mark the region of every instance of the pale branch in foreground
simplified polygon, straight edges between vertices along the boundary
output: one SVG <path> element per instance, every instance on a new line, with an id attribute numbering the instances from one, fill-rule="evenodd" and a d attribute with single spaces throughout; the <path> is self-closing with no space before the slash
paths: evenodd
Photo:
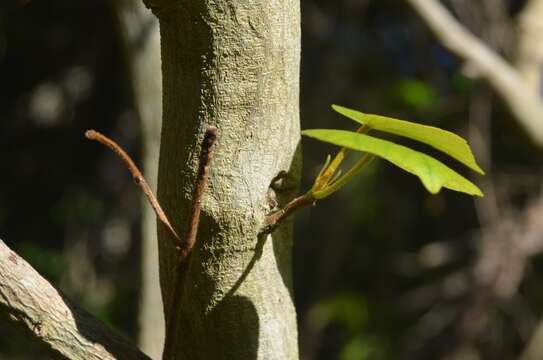
<path id="1" fill-rule="evenodd" d="M 49 347 L 57 355 L 70 359 L 100 360 L 109 359 L 150 359 L 126 339 L 110 330 L 100 321 L 68 300 L 61 292 L 56 289 L 23 259 L 9 248 L 5 243 L 0 240 L 0 313 L 23 325 L 32 334 L 34 339 Z"/>
<path id="2" fill-rule="evenodd" d="M 540 99 L 538 94 L 531 91 L 530 87 L 518 71 L 509 63 L 478 38 L 471 33 L 458 21 L 448 11 L 438 0 L 407 0 L 445 47 L 458 56 L 476 67 L 483 77 L 503 99 L 533 142 L 540 147 L 543 147 L 543 128 L 541 120 L 543 116 L 543 103 Z"/>

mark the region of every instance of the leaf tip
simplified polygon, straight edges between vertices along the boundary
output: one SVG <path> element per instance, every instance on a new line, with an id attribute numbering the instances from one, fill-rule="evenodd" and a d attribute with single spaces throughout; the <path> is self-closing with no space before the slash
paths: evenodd
<path id="1" fill-rule="evenodd" d="M 477 167 L 473 168 L 473 170 L 481 175 L 485 175 L 485 171 L 476 163 L 475 164 L 475 165 Z"/>
<path id="2" fill-rule="evenodd" d="M 433 195 L 437 195 L 440 191 L 442 187 L 442 186 L 439 185 L 435 186 L 432 184 L 427 184 L 424 180 L 422 181 L 424 186 L 429 193 Z"/>
<path id="3" fill-rule="evenodd" d="M 484 196 L 483 192 L 476 186 L 477 185 L 471 184 L 472 186 L 468 189 L 456 190 L 458 189 L 451 189 L 453 190 L 462 192 L 471 196 L 484 197 Z"/>
<path id="4" fill-rule="evenodd" d="M 477 187 L 477 192 L 471 195 L 474 195 L 472 196 L 484 197 L 484 193 L 478 188 Z"/>
<path id="5" fill-rule="evenodd" d="M 348 116 L 344 113 L 349 110 L 351 110 L 347 108 L 336 104 L 331 104 L 331 108 L 335 111 L 345 116 Z"/>

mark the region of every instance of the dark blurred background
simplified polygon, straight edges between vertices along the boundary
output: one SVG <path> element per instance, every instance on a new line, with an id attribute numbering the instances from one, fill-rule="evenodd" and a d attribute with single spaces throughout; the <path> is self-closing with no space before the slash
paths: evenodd
<path id="1" fill-rule="evenodd" d="M 295 298 L 298 313 L 302 359 L 416 359 L 543 359 L 543 349 L 533 358 L 525 354 L 537 344 L 543 313 L 543 259 L 539 255 L 543 247 L 542 149 L 534 146 L 502 100 L 466 63 L 446 50 L 404 0 L 302 0 L 302 25 L 301 114 L 302 128 L 357 128 L 329 108 L 331 103 L 442 127 L 469 138 L 487 177 L 472 177 L 488 196 L 480 200 L 446 190 L 432 197 L 416 178 L 382 161 L 375 161 L 344 190 L 297 215 L 294 256 Z M 0 1 L 0 238 L 63 291 L 108 324 L 133 339 L 138 339 L 142 278 L 141 196 L 122 163 L 104 148 L 83 138 L 85 129 L 95 128 L 115 139 L 140 163 L 144 155 L 146 133 L 130 67 L 130 38 L 115 1 L 11 1 Z M 457 0 L 446 3 L 461 22 L 507 60 L 516 58 L 517 18 L 525 8 L 525 1 L 498 0 Z M 47 358 L 11 323 L 0 318 L 0 359 L 36 359 Z M 310 186 L 326 155 L 335 149 L 310 140 L 303 140 L 304 165 L 302 190 Z M 444 160 L 467 177 L 472 175 L 456 163 Z"/>

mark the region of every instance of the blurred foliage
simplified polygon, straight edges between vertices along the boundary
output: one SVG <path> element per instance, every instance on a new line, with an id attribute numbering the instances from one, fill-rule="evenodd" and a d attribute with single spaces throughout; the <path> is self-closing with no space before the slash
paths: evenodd
<path id="1" fill-rule="evenodd" d="M 379 344 L 375 337 L 356 336 L 347 341 L 343 348 L 339 354 L 339 360 L 369 360 L 382 359 L 385 353 L 383 346 Z"/>
<path id="2" fill-rule="evenodd" d="M 139 156 L 138 122 L 131 107 L 126 68 L 123 63 L 117 31 L 110 2 L 101 0 L 83 3 L 68 1 L 0 1 L 0 170 L 2 174 L 0 198 L 0 237 L 41 273 L 87 309 L 126 334 L 135 336 L 136 330 L 139 263 L 139 194 L 132 187 L 132 181 L 114 155 L 85 141 L 82 134 L 86 128 L 95 127 L 111 134 L 138 160 Z M 37 359 L 48 358 L 42 350 L 31 344 L 3 318 L 0 322 L 0 359 Z M 128 235 L 127 250 L 120 254 L 111 254 L 112 242 L 119 241 L 106 230 L 112 219 L 121 219 Z"/>
<path id="3" fill-rule="evenodd" d="M 323 300 L 312 307 L 307 314 L 312 327 L 319 329 L 324 329 L 333 325 L 337 326 L 344 334 L 344 343 L 338 355 L 339 360 L 358 360 L 362 359 L 366 360 L 381 359 L 385 356 L 391 356 L 394 352 L 387 348 L 383 338 L 379 338 L 372 333 L 369 322 L 369 308 L 365 298 L 359 294 L 355 293 L 339 293 L 332 298 Z"/>
<path id="4" fill-rule="evenodd" d="M 394 96 L 405 106 L 410 107 L 418 111 L 431 110 L 440 100 L 433 87 L 426 83 L 416 79 L 404 79 L 397 82 L 392 91 Z"/>
<path id="5" fill-rule="evenodd" d="M 75 190 L 67 192 L 60 198 L 56 204 L 53 204 L 51 211 L 51 220 L 60 225 L 65 226 L 72 223 L 80 223 L 84 225 L 91 225 L 97 221 L 104 210 L 104 205 L 94 196 L 80 189 L 75 189 Z"/>
<path id="6" fill-rule="evenodd" d="M 333 298 L 321 301 L 312 308 L 308 314 L 313 326 L 321 328 L 324 328 L 334 322 L 342 326 L 346 331 L 352 335 L 363 331 L 368 319 L 368 309 L 364 298 L 358 294 L 354 293 L 343 293 L 337 295 Z"/>
<path id="7" fill-rule="evenodd" d="M 18 248 L 19 255 L 26 260 L 36 268 L 41 269 L 41 274 L 50 281 L 54 282 L 58 282 L 66 268 L 66 264 L 64 260 L 63 253 L 60 251 L 43 246 L 35 242 L 28 241 L 21 244 Z"/>

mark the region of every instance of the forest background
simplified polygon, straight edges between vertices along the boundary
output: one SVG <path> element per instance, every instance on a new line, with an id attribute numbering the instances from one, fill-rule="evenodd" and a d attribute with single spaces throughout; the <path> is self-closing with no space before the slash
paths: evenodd
<path id="1" fill-rule="evenodd" d="M 405 0 L 352 0 L 332 1 L 303 0 L 302 9 L 301 128 L 353 128 L 352 124 L 330 110 L 332 102 L 361 110 L 420 122 L 451 130 L 469 139 L 487 176 L 474 178 L 486 194 L 481 200 L 444 190 L 434 197 L 426 192 L 415 177 L 377 160 L 343 191 L 296 216 L 294 255 L 294 284 L 300 336 L 300 351 L 303 359 L 529 359 L 533 353 L 543 356 L 537 346 L 543 319 L 542 261 L 543 239 L 542 149 L 522 127 L 513 111 L 476 66 L 448 51 Z M 142 226 L 146 207 L 126 170 L 110 152 L 83 139 L 83 131 L 93 127 L 116 139 L 140 163 L 158 162 L 150 158 L 160 115 L 144 124 L 130 67 L 132 39 L 123 14 L 126 1 L 63 1 L 4 1 L 0 5 L 0 237 L 62 291 L 117 330 L 144 344 L 138 320 L 159 328 L 160 318 L 142 318 L 146 272 L 142 246 L 152 225 Z M 485 0 L 455 0 L 447 3 L 459 21 L 492 49 L 519 68 L 521 23 L 529 1 Z M 0 359 L 44 358 L 38 347 L 8 322 L 0 319 Z M 325 155 L 335 150 L 320 143 L 303 140 L 303 190 L 311 184 Z M 527 47 L 543 49 L 536 37 Z M 141 29 L 152 31 L 154 25 L 144 21 Z M 542 88 L 542 60 L 537 85 Z"/>

